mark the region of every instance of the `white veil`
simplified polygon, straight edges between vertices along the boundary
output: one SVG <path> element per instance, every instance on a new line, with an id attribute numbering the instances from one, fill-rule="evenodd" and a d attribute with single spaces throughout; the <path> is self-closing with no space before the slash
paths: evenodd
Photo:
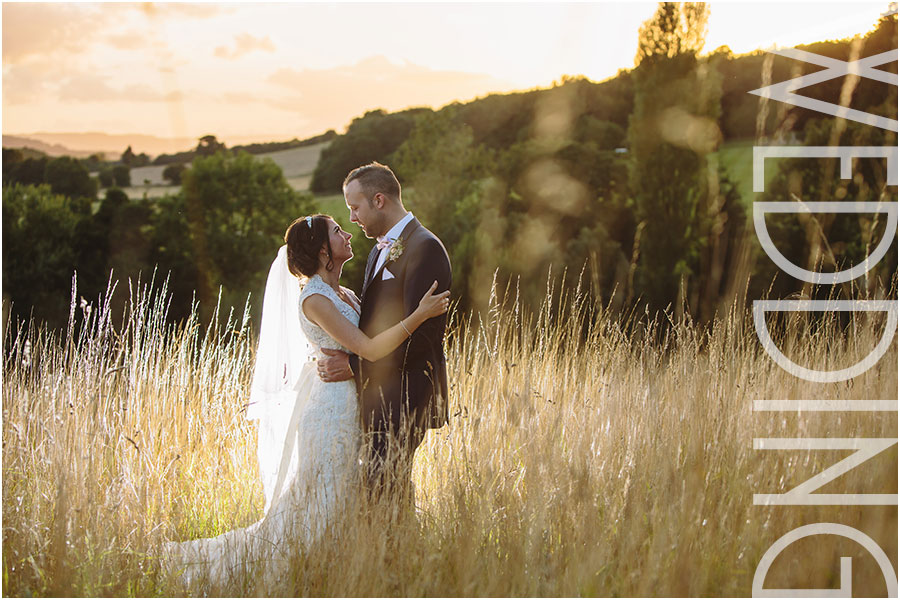
<path id="1" fill-rule="evenodd" d="M 290 568 L 279 556 L 283 543 L 295 541 L 293 518 L 303 507 L 282 501 L 290 499 L 288 491 L 299 489 L 294 483 L 302 459 L 309 460 L 310 456 L 300 456 L 301 419 L 310 398 L 316 392 L 318 379 L 311 354 L 314 349 L 300 326 L 300 282 L 288 271 L 286 246 L 282 246 L 270 268 L 263 300 L 262 320 L 251 386 L 247 417 L 258 422 L 258 457 L 266 504 L 263 518 L 247 527 L 226 532 L 216 537 L 169 543 L 164 546 L 167 567 L 182 571 L 182 580 L 188 582 L 195 578 L 222 583 L 228 582 L 244 568 L 258 561 L 265 564 L 264 574 L 269 577 Z"/>
<path id="2" fill-rule="evenodd" d="M 250 401 L 246 418 L 259 421 L 258 440 L 259 471 L 263 483 L 267 513 L 276 498 L 276 482 L 290 477 L 290 472 L 296 469 L 295 442 L 286 439 L 292 423 L 300 413 L 316 375 L 311 356 L 314 350 L 301 328 L 299 316 L 300 282 L 290 272 L 287 265 L 287 246 L 282 246 L 270 268 L 265 290 L 258 347 L 250 392 Z"/>

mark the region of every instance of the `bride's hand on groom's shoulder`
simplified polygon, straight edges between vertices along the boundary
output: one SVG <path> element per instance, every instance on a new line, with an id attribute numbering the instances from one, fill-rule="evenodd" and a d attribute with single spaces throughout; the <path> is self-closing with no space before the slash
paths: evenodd
<path id="1" fill-rule="evenodd" d="M 317 369 L 320 379 L 324 382 L 337 382 L 349 380 L 353 377 L 353 373 L 350 367 L 348 354 L 342 351 L 323 348 L 320 350 L 328 356 L 317 361 Z"/>

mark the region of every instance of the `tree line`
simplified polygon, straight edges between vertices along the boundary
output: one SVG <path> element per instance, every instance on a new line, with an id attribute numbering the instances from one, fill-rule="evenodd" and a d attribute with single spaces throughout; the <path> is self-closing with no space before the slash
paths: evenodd
<path id="1" fill-rule="evenodd" d="M 354 120 L 341 136 L 329 131 L 310 189 L 320 195 L 338 194 L 347 171 L 376 159 L 392 166 L 403 184 L 407 206 L 446 243 L 454 269 L 454 293 L 463 309 L 485 309 L 494 284 L 513 285 L 524 302 L 538 307 L 546 294 L 548 272 L 594 298 L 598 304 L 624 313 L 660 311 L 705 322 L 751 299 L 896 294 L 897 240 L 883 261 L 854 289 L 805 286 L 781 272 L 762 252 L 749 219 L 750 200 L 842 199 L 896 201 L 897 187 L 886 185 L 886 164 L 857 159 L 852 180 L 838 179 L 832 160 L 796 159 L 778 161 L 765 193 L 747 199 L 723 166 L 722 144 L 742 139 L 750 144 L 897 145 L 895 133 L 775 102 L 763 103 L 748 91 L 817 70 L 816 66 L 760 52 L 735 57 L 726 47 L 701 57 L 708 9 L 702 4 L 661 3 L 656 14 L 641 27 L 635 67 L 601 83 L 565 76 L 550 89 L 486 97 L 437 109 L 419 108 L 392 113 L 374 109 Z M 79 294 L 89 302 L 105 288 L 110 268 L 117 278 L 156 272 L 173 294 L 169 317 L 184 318 L 196 300 L 207 315 L 218 300 L 240 308 L 249 293 L 261 293 L 269 262 L 289 221 L 318 210 L 314 196 L 293 191 L 277 166 L 205 136 L 166 176 L 180 180 L 181 191 L 155 200 L 129 200 L 113 180 L 102 199 L 84 161 L 3 152 L 3 295 L 17 316 L 30 314 L 58 325 L 68 317 L 72 270 L 78 270 Z M 877 215 L 820 215 L 802 219 L 787 214 L 766 217 L 772 240 L 789 260 L 807 268 L 840 269 L 863 260 L 885 232 L 886 222 Z M 897 48 L 897 16 L 889 14 L 862 39 L 818 43 L 800 48 L 846 61 L 854 54 L 864 57 Z M 896 87 L 860 78 L 849 96 L 850 107 L 896 119 Z M 344 283 L 359 290 L 369 240 L 354 232 L 355 259 L 344 272 Z M 839 78 L 804 90 L 804 95 L 836 104 L 848 90 Z"/>
<path id="2" fill-rule="evenodd" d="M 273 152 L 301 147 L 305 147 L 328 142 L 337 137 L 337 133 L 332 129 L 322 134 L 301 140 L 296 139 L 280 142 L 256 143 L 232 146 L 231 150 L 235 152 L 246 152 L 253 155 Z M 190 163 L 197 155 L 203 153 L 196 148 L 187 151 L 169 154 L 161 154 L 151 161 L 153 165 L 172 165 Z M 204 136 L 212 139 L 216 136 Z"/>
<path id="3" fill-rule="evenodd" d="M 3 148 L 2 153 L 3 177 L 3 186 L 15 183 L 27 185 L 49 184 L 54 191 L 65 194 L 86 197 L 94 197 L 99 188 L 127 187 L 131 185 L 131 168 L 150 165 L 150 157 L 143 153 L 135 155 L 129 145 L 118 160 L 107 160 L 102 153 L 95 153 L 86 158 L 79 159 L 67 156 L 52 158 L 41 152 L 25 148 Z M 90 172 L 97 172 L 96 180 L 91 178 Z"/>
<path id="4" fill-rule="evenodd" d="M 174 320 L 184 319 L 195 309 L 208 318 L 217 306 L 242 308 L 249 294 L 262 294 L 268 267 L 291 219 L 314 211 L 311 196 L 293 191 L 279 167 L 270 159 L 257 159 L 246 153 L 220 150 L 208 156 L 197 156 L 184 173 L 181 190 L 157 199 L 130 199 L 119 187 L 109 187 L 99 199 L 96 182 L 78 161 L 67 157 L 47 161 L 44 179 L 28 182 L 3 178 L 3 307 L 16 319 L 34 319 L 56 327 L 66 324 L 76 273 L 75 303 L 94 304 L 107 287 L 111 277 L 121 281 L 113 302 L 123 304 L 129 279 L 165 283 L 171 295 L 167 316 Z M 257 317 L 262 305 L 258 296 L 252 307 Z"/>

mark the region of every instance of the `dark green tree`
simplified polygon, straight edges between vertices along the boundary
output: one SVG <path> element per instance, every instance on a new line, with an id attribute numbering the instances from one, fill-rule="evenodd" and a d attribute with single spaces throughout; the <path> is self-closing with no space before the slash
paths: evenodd
<path id="1" fill-rule="evenodd" d="M 483 147 L 474 145 L 471 129 L 456 120 L 454 111 L 443 111 L 439 113 L 428 112 L 417 115 L 415 128 L 396 152 L 394 158 L 396 172 L 407 184 L 406 200 L 408 206 L 422 222 L 440 238 L 450 253 L 451 263 L 457 276 L 454 282 L 454 292 L 468 299 L 469 278 L 477 258 L 480 209 L 479 190 L 492 168 L 492 154 Z"/>
<path id="2" fill-rule="evenodd" d="M 112 187 L 107 193 L 98 213 L 102 213 L 108 224 L 106 231 L 106 263 L 103 271 L 105 275 L 111 270 L 117 279 L 136 278 L 140 273 L 146 274 L 153 265 L 148 260 L 150 247 L 151 223 L 153 208 L 149 203 L 139 200 L 130 200 L 123 190 Z"/>
<path id="3" fill-rule="evenodd" d="M 163 154 L 156 157 L 152 162 L 153 165 L 166 165 L 178 163 L 190 163 L 197 155 L 195 148 L 187 151 L 170 154 Z"/>
<path id="4" fill-rule="evenodd" d="M 766 226 L 773 243 L 788 261 L 806 270 L 828 272 L 846 269 L 865 262 L 887 232 L 887 215 L 883 213 L 811 213 L 807 214 L 770 214 L 766 216 Z M 761 196 L 760 201 L 790 201 L 803 202 L 829 200 L 897 203 L 897 187 L 887 185 L 887 162 L 882 159 L 855 159 L 851 179 L 843 179 L 838 176 L 837 161 L 832 159 L 794 158 L 779 162 L 777 171 Z M 827 285 L 813 285 L 786 275 L 761 251 L 751 289 L 755 297 L 771 296 L 777 298 L 799 295 L 821 299 L 840 297 L 848 299 L 886 295 L 896 283 L 897 267 L 896 234 L 887 254 L 878 264 L 872 262 L 866 275 L 833 289 Z M 896 146 L 896 133 L 852 121 L 842 122 L 831 117 L 807 121 L 803 144 L 807 146 Z M 897 119 L 897 95 L 894 87 L 877 113 Z"/>
<path id="5" fill-rule="evenodd" d="M 4 184 L 11 183 L 19 183 L 25 185 L 39 185 L 45 182 L 45 173 L 48 161 L 46 156 L 34 158 L 26 158 L 20 162 L 12 163 L 8 173 L 5 164 L 3 174 Z"/>
<path id="6" fill-rule="evenodd" d="M 103 153 L 95 153 L 81 160 L 82 163 L 89 172 L 100 171 L 106 163 L 105 156 Z"/>
<path id="7" fill-rule="evenodd" d="M 140 153 L 134 157 L 130 166 L 134 168 L 140 167 L 147 166 L 151 164 L 151 160 L 149 156 L 145 153 Z"/>
<path id="8" fill-rule="evenodd" d="M 583 143 L 588 143 L 593 142 L 598 150 L 614 150 L 625 145 L 626 137 L 626 132 L 624 128 L 613 122 L 601 120 L 589 114 L 580 116 L 576 129 L 579 141 Z"/>
<path id="9" fill-rule="evenodd" d="M 12 313 L 21 319 L 32 315 L 39 321 L 45 321 L 54 326 L 64 326 L 68 317 L 73 275 L 76 267 L 77 255 L 76 245 L 78 224 L 85 218 L 80 206 L 75 206 L 70 198 L 53 192 L 48 185 L 36 186 L 13 184 L 3 188 L 2 217 L 3 273 L 3 299 L 12 302 Z"/>
<path id="10" fill-rule="evenodd" d="M 187 167 L 184 164 L 177 163 L 166 166 L 161 176 L 173 185 L 180 185 L 182 180 L 182 176 Z"/>
<path id="11" fill-rule="evenodd" d="M 708 161 L 708 156 L 722 142 L 718 122 L 721 111 L 721 78 L 712 59 L 697 59 L 705 37 L 708 9 L 703 3 L 666 3 L 660 3 L 656 14 L 640 28 L 634 80 L 634 110 L 629 122 L 630 185 L 635 199 L 640 231 L 635 288 L 653 309 L 673 307 L 677 317 L 686 311 L 704 321 L 713 317 L 721 291 L 730 236 L 735 235 L 740 225 L 732 222 L 726 231 L 722 223 L 741 220 L 736 195 L 727 193 L 728 181 L 722 181 L 723 173 Z"/>
<path id="12" fill-rule="evenodd" d="M 191 168 L 185 171 L 182 181 L 186 217 L 192 245 L 192 256 L 199 274 L 197 293 L 204 312 L 211 310 L 215 300 L 215 291 L 221 284 L 225 302 L 241 307 L 249 291 L 261 293 L 267 275 L 266 270 L 282 242 L 285 230 L 290 222 L 299 216 L 313 212 L 314 206 L 309 196 L 298 194 L 288 184 L 281 169 L 270 159 L 256 160 L 244 151 L 235 156 L 220 152 L 212 156 L 195 158 Z"/>
<path id="13" fill-rule="evenodd" d="M 91 178 L 86 168 L 77 160 L 71 157 L 64 156 L 50 160 L 46 165 L 44 173 L 44 181 L 50 185 L 52 190 L 56 194 L 61 194 L 73 198 L 82 198 L 95 200 L 97 191 L 97 182 Z"/>
<path id="14" fill-rule="evenodd" d="M 75 252 L 75 265 L 72 267 L 78 270 L 78 278 L 81 294 L 91 300 L 105 290 L 109 279 L 110 259 L 110 239 L 115 233 L 113 229 L 116 225 L 114 218 L 122 206 L 128 203 L 128 198 L 123 191 L 117 188 L 108 188 L 95 213 L 91 216 L 80 219 L 77 224 L 73 248 Z M 115 278 L 124 280 L 129 274 L 116 271 Z"/>
<path id="15" fill-rule="evenodd" d="M 106 188 L 112 187 L 115 183 L 115 180 L 113 167 L 102 167 L 98 174 L 98 180 L 101 187 Z"/>
<path id="16" fill-rule="evenodd" d="M 8 182 L 10 173 L 13 168 L 24 160 L 24 155 L 21 150 L 12 148 L 4 148 L 2 150 L 2 161 L 3 181 L 5 185 Z"/>
<path id="17" fill-rule="evenodd" d="M 201 137 L 195 151 L 197 156 L 210 156 L 214 155 L 220 151 L 225 151 L 226 147 L 224 143 L 219 142 L 214 135 L 206 135 Z"/>
<path id="18" fill-rule="evenodd" d="M 414 127 L 416 115 L 432 111 L 429 109 L 411 109 L 401 112 L 388 114 L 381 110 L 368 111 L 364 116 L 353 120 L 345 134 L 337 137 L 323 150 L 310 183 L 310 190 L 317 193 L 337 193 L 341 191 L 343 180 L 353 168 L 375 161 L 390 164 L 392 154 L 407 138 Z"/>
<path id="19" fill-rule="evenodd" d="M 124 164 L 120 165 L 115 165 L 112 170 L 112 174 L 115 185 L 119 187 L 131 187 L 130 167 Z"/>
<path id="20" fill-rule="evenodd" d="M 182 320 L 191 315 L 191 303 L 201 285 L 201 276 L 194 258 L 194 246 L 187 217 L 188 211 L 183 193 L 173 194 L 155 200 L 150 232 L 148 264 L 157 266 L 158 276 L 168 281 L 168 291 L 173 295 L 168 315 L 170 319 Z"/>
<path id="21" fill-rule="evenodd" d="M 135 155 L 133 151 L 131 146 L 129 145 L 120 157 L 120 161 L 122 164 L 131 167 L 135 160 Z"/>
<path id="22" fill-rule="evenodd" d="M 635 61 L 637 66 L 646 61 L 655 62 L 681 55 L 695 56 L 702 50 L 705 43 L 709 10 L 705 3 L 685 3 L 663 2 L 658 5 L 656 15 L 643 23 L 638 32 L 638 49 Z"/>

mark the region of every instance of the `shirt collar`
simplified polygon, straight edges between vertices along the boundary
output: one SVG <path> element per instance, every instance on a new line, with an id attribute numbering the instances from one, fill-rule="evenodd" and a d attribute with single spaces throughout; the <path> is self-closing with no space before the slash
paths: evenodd
<path id="1" fill-rule="evenodd" d="M 386 233 L 384 237 L 392 241 L 396 240 L 401 234 L 408 223 L 412 221 L 414 217 L 412 213 L 410 211 Z"/>

